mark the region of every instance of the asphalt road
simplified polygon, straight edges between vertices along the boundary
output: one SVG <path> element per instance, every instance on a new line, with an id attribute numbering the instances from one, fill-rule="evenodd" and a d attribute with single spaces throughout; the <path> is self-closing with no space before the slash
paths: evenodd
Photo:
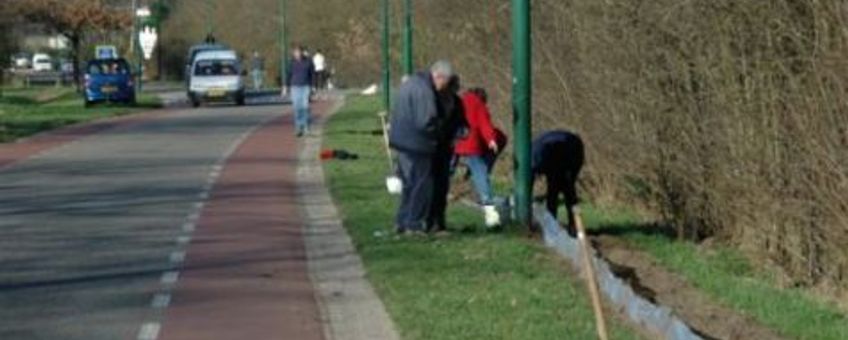
<path id="1" fill-rule="evenodd" d="M 281 115 L 282 106 L 249 106 L 244 108 L 226 107 L 178 110 L 129 126 L 103 132 L 57 148 L 28 160 L 0 170 L 0 339 L 137 339 L 143 322 L 159 313 L 151 305 L 151 300 L 161 288 L 162 273 L 174 269 L 172 256 L 187 216 L 196 213 L 198 203 L 209 189 L 210 173 L 220 170 L 221 160 L 245 134 L 262 123 Z"/>

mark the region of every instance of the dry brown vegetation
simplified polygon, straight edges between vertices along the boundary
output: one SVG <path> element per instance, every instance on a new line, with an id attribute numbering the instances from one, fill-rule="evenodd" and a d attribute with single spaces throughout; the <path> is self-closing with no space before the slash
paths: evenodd
<path id="1" fill-rule="evenodd" d="M 782 269 L 795 283 L 846 287 L 848 270 L 848 197 L 848 160 L 845 149 L 848 144 L 848 107 L 843 97 L 847 90 L 848 8 L 842 1 L 729 1 L 623 0 L 617 1 L 535 0 L 535 124 L 537 128 L 565 127 L 579 131 L 589 142 L 589 170 L 583 184 L 599 201 L 640 205 L 675 226 L 681 238 L 696 240 L 714 236 Z M 438 27 L 448 27 L 440 42 L 472 80 L 499 89 L 501 114 L 508 114 L 503 101 L 508 97 L 509 43 L 508 11 L 499 9 L 509 2 L 467 1 L 462 6 L 478 6 L 479 10 L 452 11 L 467 17 L 449 22 L 436 11 L 421 36 L 437 36 Z M 449 6 L 449 1 L 434 1 L 426 6 Z M 431 57 L 446 52 L 431 48 Z"/>
<path id="2" fill-rule="evenodd" d="M 189 46 L 201 42 L 207 33 L 207 18 L 211 18 L 213 33 L 218 40 L 229 45 L 247 57 L 257 50 L 265 60 L 267 79 L 278 79 L 281 56 L 279 0 L 214 0 L 211 7 L 206 0 L 172 0 L 173 11 L 171 17 L 164 26 L 163 34 L 167 72 L 171 75 L 181 75 L 184 55 Z M 289 1 L 287 5 L 289 38 L 290 45 L 304 45 L 312 50 L 323 49 L 332 67 L 339 73 L 337 78 L 357 86 L 371 78 L 376 79 L 379 69 L 378 59 L 380 54 L 375 23 L 376 13 L 370 1 L 329 0 L 315 1 Z"/>
<path id="3" fill-rule="evenodd" d="M 636 206 L 676 227 L 681 238 L 698 241 L 708 237 L 742 248 L 751 256 L 782 270 L 792 284 L 847 288 L 848 284 L 848 164 L 848 104 L 843 97 L 848 87 L 848 9 L 842 0 L 653 0 L 534 0 L 535 52 L 535 126 L 538 130 L 556 127 L 575 129 L 589 142 L 589 164 L 583 184 L 595 201 Z M 421 66 L 439 57 L 454 60 L 468 85 L 484 85 L 492 91 L 501 126 L 509 127 L 510 51 L 509 0 L 431 0 L 416 2 L 416 63 Z M 326 49 L 345 84 L 359 85 L 378 81 L 379 26 L 377 1 L 290 1 L 292 41 Z M 216 14 L 220 37 L 246 52 L 258 47 L 271 60 L 278 58 L 276 0 L 241 1 L 219 0 Z M 192 42 L 202 38 L 201 9 L 183 10 L 172 23 L 186 34 L 177 38 Z M 399 49 L 400 16 L 394 20 L 393 46 Z M 393 9 L 397 15 L 400 2 L 395 0 Z"/>

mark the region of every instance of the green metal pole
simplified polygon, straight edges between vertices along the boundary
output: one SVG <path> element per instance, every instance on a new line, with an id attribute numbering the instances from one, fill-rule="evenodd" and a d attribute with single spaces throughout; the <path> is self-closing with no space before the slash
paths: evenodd
<path id="1" fill-rule="evenodd" d="M 211 35 L 213 31 L 213 19 L 212 19 L 214 11 L 213 6 L 214 6 L 213 1 L 214 0 L 207 0 L 206 3 L 206 9 L 207 11 L 205 20 L 206 22 L 206 28 L 207 36 Z"/>
<path id="2" fill-rule="evenodd" d="M 414 74 L 413 51 L 413 7 L 412 0 L 405 0 L 404 7 L 404 35 L 403 58 L 404 60 L 403 65 L 404 75 L 408 76 Z"/>
<path id="3" fill-rule="evenodd" d="M 513 95 L 515 155 L 514 159 L 515 177 L 515 210 L 518 221 L 529 226 L 532 222 L 532 184 L 531 149 L 532 77 L 532 41 L 530 0 L 512 0 L 513 50 Z"/>
<path id="4" fill-rule="evenodd" d="M 288 43 L 288 35 L 286 15 L 286 0 L 279 0 L 280 30 L 281 55 L 280 58 L 281 65 L 280 66 L 280 79 L 282 88 L 286 86 L 286 77 L 288 73 L 288 67 L 289 65 L 288 60 L 289 56 Z"/>
<path id="5" fill-rule="evenodd" d="M 143 54 L 141 46 L 140 35 L 142 27 L 141 26 L 141 22 L 137 12 L 133 12 L 134 24 L 134 36 L 133 38 L 135 42 L 134 44 L 135 48 L 134 52 L 137 59 L 138 76 L 136 80 L 137 84 L 137 93 L 141 93 L 143 89 Z"/>
<path id="6" fill-rule="evenodd" d="M 383 79 L 382 83 L 383 91 L 383 102 L 386 112 L 391 111 L 391 80 L 389 42 L 389 14 L 389 0 L 382 0 L 382 55 L 383 63 L 382 67 Z"/>

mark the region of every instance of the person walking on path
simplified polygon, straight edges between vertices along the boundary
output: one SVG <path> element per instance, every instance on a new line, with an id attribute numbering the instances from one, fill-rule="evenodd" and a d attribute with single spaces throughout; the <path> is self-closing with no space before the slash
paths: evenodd
<path id="1" fill-rule="evenodd" d="M 320 94 L 320 91 L 326 90 L 327 78 L 327 67 L 326 58 L 320 48 L 312 58 L 315 68 L 315 88 Z"/>
<path id="2" fill-rule="evenodd" d="M 438 61 L 432 65 L 429 71 L 416 74 L 403 83 L 395 95 L 391 112 L 390 146 L 397 152 L 398 170 L 403 186 L 400 205 L 397 212 L 396 228 L 399 233 L 422 233 L 426 231 L 431 213 L 434 191 L 433 160 L 438 144 L 441 112 L 442 108 L 437 93 L 446 89 L 451 78 L 454 74 L 451 64 L 445 61 Z"/>
<path id="3" fill-rule="evenodd" d="M 457 143 L 455 152 L 459 159 L 468 169 L 471 175 L 471 179 L 481 205 L 489 205 L 493 203 L 493 195 L 489 175 L 494 162 L 493 155 L 497 155 L 500 149 L 498 141 L 498 135 L 491 121 L 491 115 L 487 106 L 487 92 L 481 88 L 476 88 L 468 91 L 463 95 L 462 100 L 465 110 L 465 118 L 468 123 L 468 134 Z"/>
<path id="4" fill-rule="evenodd" d="M 546 198 L 548 211 L 556 218 L 561 198 L 565 199 L 565 204 L 569 217 L 568 231 L 572 236 L 576 235 L 573 207 L 578 204 L 579 200 L 576 190 L 577 179 L 584 163 L 584 144 L 582 140 L 577 134 L 562 130 L 554 130 L 543 134 L 532 142 L 532 171 L 534 175 L 534 180 L 540 175 L 545 176 L 547 184 Z"/>
<path id="5" fill-rule="evenodd" d="M 436 149 L 433 158 L 434 193 L 431 214 L 428 220 L 428 231 L 438 233 L 447 232 L 446 213 L 450 184 L 453 157 L 456 142 L 467 129 L 467 124 L 465 120 L 465 110 L 462 100 L 459 96 L 460 80 L 459 76 L 453 76 L 446 88 L 438 93 L 440 100 L 442 117 L 438 120 L 439 124 Z"/>
<path id="6" fill-rule="evenodd" d="M 295 115 L 295 121 L 296 133 L 298 137 L 302 136 L 309 133 L 310 113 L 310 101 L 311 89 L 313 82 L 315 70 L 312 60 L 305 56 L 302 47 L 296 47 L 293 51 L 293 59 L 289 64 L 286 82 L 286 86 L 283 91 L 285 96 L 286 89 L 290 90 L 291 99 Z"/>
<path id="7" fill-rule="evenodd" d="M 261 90 L 264 80 L 264 59 L 260 55 L 258 51 L 254 51 L 253 56 L 251 62 L 251 75 L 253 79 L 254 90 Z"/>

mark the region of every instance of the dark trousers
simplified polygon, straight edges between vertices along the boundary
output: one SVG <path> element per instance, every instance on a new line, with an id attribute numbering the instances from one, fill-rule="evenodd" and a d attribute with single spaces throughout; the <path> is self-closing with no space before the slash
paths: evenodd
<path id="1" fill-rule="evenodd" d="M 576 184 L 577 174 L 572 171 L 564 173 L 546 174 L 547 184 L 546 203 L 548 211 L 556 218 L 558 214 L 558 208 L 564 198 L 566 209 L 569 217 L 568 230 L 569 234 L 576 235 L 576 229 L 573 208 L 579 202 L 576 190 Z"/>
<path id="2" fill-rule="evenodd" d="M 322 71 L 317 71 L 315 72 L 314 83 L 314 87 L 318 90 L 325 90 L 327 86 L 328 74 L 329 73 L 326 70 Z"/>
<path id="3" fill-rule="evenodd" d="M 433 170 L 433 155 L 421 154 L 398 151 L 398 174 L 402 180 L 403 186 L 400 205 L 397 213 L 396 224 L 399 232 L 408 231 L 426 231 L 431 213 L 434 189 Z"/>
<path id="4" fill-rule="evenodd" d="M 448 149 L 438 150 L 433 156 L 433 201 L 431 209 L 431 213 L 428 219 L 428 227 L 433 231 L 441 231 L 446 229 L 446 212 L 448 201 L 448 196 L 450 188 L 450 181 L 453 158 L 453 150 Z"/>

